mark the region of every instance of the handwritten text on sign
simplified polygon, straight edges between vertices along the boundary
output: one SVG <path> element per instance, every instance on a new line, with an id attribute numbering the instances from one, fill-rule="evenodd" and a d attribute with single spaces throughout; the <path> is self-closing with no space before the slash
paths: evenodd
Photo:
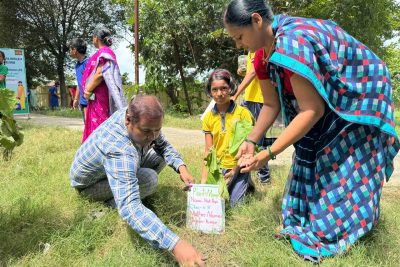
<path id="1" fill-rule="evenodd" d="M 225 221 L 224 200 L 220 197 L 219 190 L 219 185 L 194 184 L 191 188 L 190 192 L 188 194 L 187 221 L 187 225 L 189 228 L 207 233 L 223 233 L 225 226 Z"/>

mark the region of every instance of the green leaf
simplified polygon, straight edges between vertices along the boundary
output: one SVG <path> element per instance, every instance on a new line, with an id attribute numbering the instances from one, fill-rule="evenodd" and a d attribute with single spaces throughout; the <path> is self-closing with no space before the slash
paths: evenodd
<path id="1" fill-rule="evenodd" d="M 207 168 L 208 172 L 207 180 L 207 184 L 216 184 L 220 186 L 220 196 L 226 200 L 229 200 L 229 194 L 226 183 L 221 171 L 220 163 L 217 158 L 216 153 L 216 151 L 214 147 L 212 147 L 209 152 L 205 159 L 205 164 Z"/>

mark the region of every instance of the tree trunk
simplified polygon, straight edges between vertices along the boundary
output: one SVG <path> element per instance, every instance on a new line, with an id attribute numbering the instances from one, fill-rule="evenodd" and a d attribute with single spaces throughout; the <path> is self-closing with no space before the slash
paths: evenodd
<path id="1" fill-rule="evenodd" d="M 167 84 L 166 88 L 166 92 L 170 99 L 173 105 L 175 105 L 179 104 L 179 100 L 176 95 L 175 92 L 173 85 L 174 84 Z"/>
<path id="2" fill-rule="evenodd" d="M 177 40 L 173 34 L 173 39 L 174 53 L 175 59 L 178 69 L 182 83 L 182 87 L 185 95 L 185 98 L 189 114 L 192 115 L 193 115 L 192 107 L 188 92 L 186 85 L 185 77 L 183 67 L 181 61 L 179 50 L 179 47 L 176 41 Z"/>
<path id="3" fill-rule="evenodd" d="M 62 59 L 58 59 L 57 73 L 58 73 L 59 80 L 60 86 L 61 102 L 61 106 L 63 107 L 67 107 L 68 103 L 66 86 L 65 81 L 64 66 L 64 60 Z"/>

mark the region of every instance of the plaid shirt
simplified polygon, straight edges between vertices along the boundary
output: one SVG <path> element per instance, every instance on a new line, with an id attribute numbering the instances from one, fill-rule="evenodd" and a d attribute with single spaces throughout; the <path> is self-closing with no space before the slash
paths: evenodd
<path id="1" fill-rule="evenodd" d="M 179 237 L 166 227 L 154 213 L 143 205 L 140 198 L 138 182 L 136 174 L 141 159 L 149 148 L 141 149 L 141 156 L 129 137 L 124 121 L 126 110 L 125 108 L 116 112 L 107 120 L 96 129 L 82 145 L 77 152 L 71 167 L 70 172 L 71 186 L 75 188 L 84 188 L 93 184 L 107 177 L 120 215 L 137 233 L 156 247 L 171 250 L 175 247 Z M 155 151 L 165 159 L 166 163 L 178 172 L 178 168 L 184 163 L 180 155 L 165 138 L 162 133 L 153 143 Z"/>

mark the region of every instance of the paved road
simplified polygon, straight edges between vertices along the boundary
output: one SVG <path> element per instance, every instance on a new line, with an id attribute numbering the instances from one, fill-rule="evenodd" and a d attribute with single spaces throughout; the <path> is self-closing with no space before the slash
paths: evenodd
<path id="1" fill-rule="evenodd" d="M 201 130 L 192 130 L 177 128 L 163 127 L 162 131 L 174 147 L 179 148 L 187 146 L 197 146 L 201 147 L 204 143 L 204 136 Z M 83 131 L 83 123 L 82 119 L 74 118 L 68 118 L 52 116 L 48 116 L 37 114 L 31 114 L 29 120 L 27 116 L 19 116 L 15 119 L 37 125 L 52 126 L 59 126 L 69 128 L 69 129 Z M 276 160 L 270 162 L 270 166 L 284 166 L 290 163 L 294 149 L 292 145 L 282 153 L 278 155 Z M 395 170 L 388 185 L 398 187 L 400 188 L 400 152 L 395 159 Z"/>

